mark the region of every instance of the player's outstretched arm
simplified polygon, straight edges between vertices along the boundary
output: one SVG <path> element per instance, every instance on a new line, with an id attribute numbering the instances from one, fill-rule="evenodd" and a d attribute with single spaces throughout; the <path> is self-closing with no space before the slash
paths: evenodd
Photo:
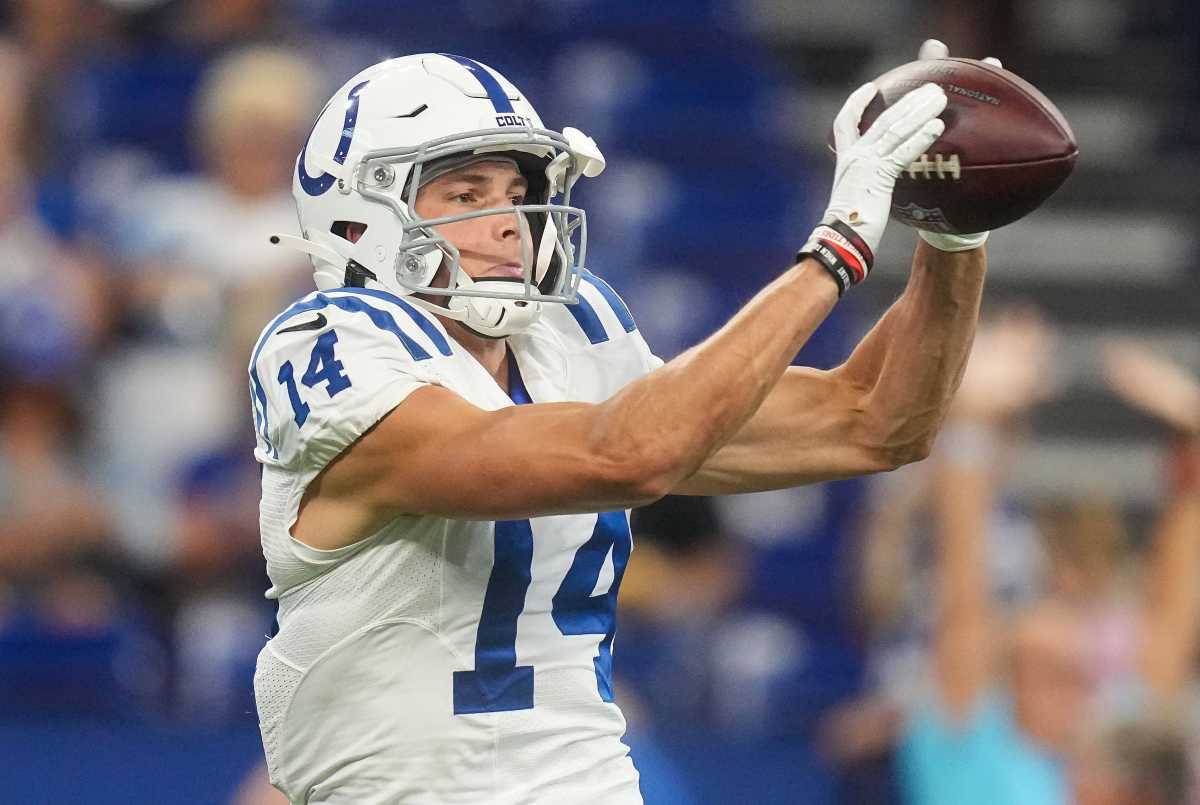
<path id="1" fill-rule="evenodd" d="M 602 404 L 566 403 L 530 404 L 486 412 L 446 389 L 434 385 L 416 390 L 359 440 L 337 457 L 309 487 L 293 535 L 316 548 L 331 548 L 354 541 L 400 514 L 431 514 L 466 519 L 513 519 L 558 513 L 602 511 L 640 505 L 664 495 L 683 478 L 692 474 L 714 448 L 738 430 L 775 384 L 793 356 L 836 303 L 837 289 L 829 274 L 812 260 L 804 260 L 761 292 L 723 328 L 700 345 L 630 385 Z"/>
<path id="2" fill-rule="evenodd" d="M 922 231 L 907 289 L 856 348 L 847 363 L 831 372 L 798 367 L 790 368 L 753 418 L 694 475 L 672 491 L 685 494 L 719 494 L 767 490 L 888 470 L 926 457 L 961 376 L 973 337 L 986 268 L 985 233 L 962 236 L 943 235 Z M 835 123 L 834 132 L 840 162 L 847 148 L 861 147 L 856 126 L 843 113 Z M 918 59 L 937 59 L 949 55 L 945 44 L 929 39 L 921 47 Z M 848 213 L 831 203 L 830 211 L 841 217 Z"/>
<path id="3" fill-rule="evenodd" d="M 892 469 L 927 456 L 959 384 L 974 335 L 986 268 L 984 248 L 948 253 L 921 242 L 915 254 L 909 283 L 903 295 L 864 338 L 844 365 L 829 371 L 790 367 L 751 420 L 694 475 L 672 491 L 684 494 L 721 494 L 774 489 Z"/>
<path id="4" fill-rule="evenodd" d="M 851 95 L 834 126 L 841 144 L 829 211 L 792 268 L 768 286 L 712 337 L 600 404 L 535 404 L 485 412 L 440 387 L 419 388 L 328 466 L 308 488 L 294 534 L 315 547 L 330 548 L 356 540 L 400 514 L 432 514 L 458 518 L 509 519 L 557 513 L 594 511 L 639 505 L 666 494 L 697 471 L 715 450 L 740 431 L 778 382 L 793 357 L 832 308 L 840 292 L 865 278 L 885 224 L 896 175 L 942 133 L 943 123 L 936 118 L 947 103 L 943 91 L 932 83 L 910 93 L 882 114 L 865 134 L 858 136 L 858 121 L 876 89 L 868 83 Z M 837 412 L 839 419 L 853 418 L 849 408 Z"/>

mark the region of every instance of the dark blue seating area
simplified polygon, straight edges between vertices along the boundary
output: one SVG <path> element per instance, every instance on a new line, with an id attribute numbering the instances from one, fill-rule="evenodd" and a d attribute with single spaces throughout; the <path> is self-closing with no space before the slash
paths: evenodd
<path id="1" fill-rule="evenodd" d="M 70 632 L 54 628 L 29 616 L 9 621 L 0 632 L 0 717 L 39 720 L 50 718 L 81 718 L 136 721 L 154 717 L 159 708 L 166 671 L 166 657 L 161 645 L 130 615 L 100 629 Z"/>
<path id="2" fill-rule="evenodd" d="M 261 751 L 257 729 L 245 728 L 200 731 L 114 724 L 97 721 L 48 723 L 36 726 L 0 720 L 0 788 L 5 802 L 44 805 L 87 802 L 91 805 L 128 805 L 132 803 L 226 805 Z M 631 734 L 632 753 L 641 772 L 647 805 L 725 805 L 744 802 L 759 805 L 826 805 L 834 801 L 832 791 L 818 758 L 800 741 L 730 741 L 725 735 L 694 731 L 653 738 Z"/>

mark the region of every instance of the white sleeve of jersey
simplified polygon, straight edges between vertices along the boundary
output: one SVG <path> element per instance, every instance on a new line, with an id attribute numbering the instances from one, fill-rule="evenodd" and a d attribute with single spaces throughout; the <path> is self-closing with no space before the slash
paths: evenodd
<path id="1" fill-rule="evenodd" d="M 556 328 L 570 352 L 578 374 L 580 367 L 594 362 L 593 371 L 604 378 L 604 392 L 598 399 L 604 399 L 621 387 L 662 366 L 664 362 L 651 351 L 640 331 L 628 306 L 611 285 L 599 276 L 585 271 L 579 286 L 577 302 L 573 305 L 552 308 L 547 317 L 556 323 Z"/>
<path id="2" fill-rule="evenodd" d="M 424 312 L 394 297 L 343 289 L 311 295 L 287 310 L 264 331 L 255 349 L 250 368 L 250 384 L 257 438 L 256 456 L 259 461 L 302 474 L 320 470 L 423 384 L 441 384 L 435 364 L 439 356 L 451 354 L 444 335 Z"/>
<path id="3" fill-rule="evenodd" d="M 643 339 L 640 340 L 645 349 L 646 372 L 648 373 L 664 365 L 665 361 L 660 357 L 653 353 Z"/>

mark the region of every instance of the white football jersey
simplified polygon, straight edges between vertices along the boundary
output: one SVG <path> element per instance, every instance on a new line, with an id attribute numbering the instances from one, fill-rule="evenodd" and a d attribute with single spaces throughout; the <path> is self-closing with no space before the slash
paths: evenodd
<path id="1" fill-rule="evenodd" d="M 289 535 L 305 488 L 327 464 L 423 384 L 439 384 L 484 409 L 495 410 L 518 402 L 601 401 L 660 364 L 644 342 L 623 302 L 605 282 L 589 274 L 581 284 L 578 306 L 548 305 L 537 325 L 507 339 L 516 366 L 511 399 L 429 312 L 384 291 L 347 288 L 309 294 L 270 324 L 256 345 L 250 367 L 258 459 L 262 465 L 261 533 L 271 586 L 267 596 L 278 600 L 278 632 L 260 652 L 254 684 L 271 781 L 295 803 L 423 803 L 450 805 L 457 803 L 640 803 L 638 776 L 621 739 L 626 725 L 612 698 L 612 656 L 617 589 L 632 546 L 626 511 L 492 522 L 405 515 L 353 545 L 331 551 L 312 549 Z"/>

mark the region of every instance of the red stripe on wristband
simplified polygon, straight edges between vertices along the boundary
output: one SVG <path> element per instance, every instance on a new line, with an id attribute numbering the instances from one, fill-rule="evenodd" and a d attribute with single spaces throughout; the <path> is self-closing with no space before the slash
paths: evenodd
<path id="1" fill-rule="evenodd" d="M 872 251 L 866 242 L 854 229 L 839 219 L 835 219 L 825 225 L 832 229 L 847 240 L 852 247 L 862 256 L 867 271 L 873 266 L 874 256 Z"/>
<path id="2" fill-rule="evenodd" d="M 825 238 L 819 238 L 823 243 L 837 252 L 841 257 L 846 266 L 854 275 L 854 283 L 856 284 L 865 278 L 866 272 L 859 256 L 831 239 Z"/>

